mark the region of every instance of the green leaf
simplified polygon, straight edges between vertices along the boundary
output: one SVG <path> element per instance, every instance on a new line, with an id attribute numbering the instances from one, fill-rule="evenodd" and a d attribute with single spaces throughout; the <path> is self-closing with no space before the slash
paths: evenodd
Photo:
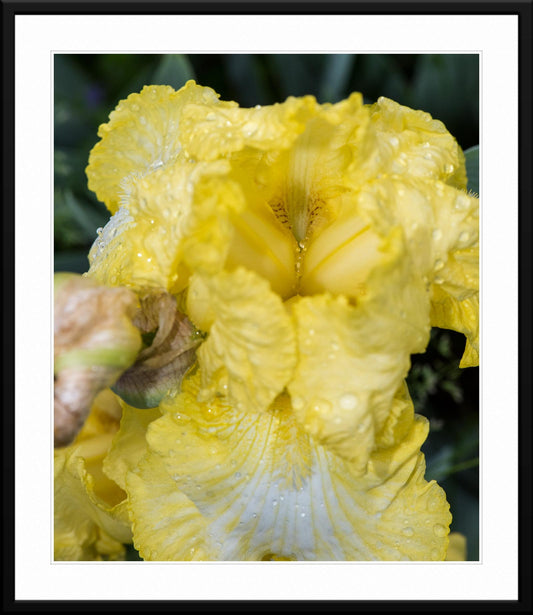
<path id="1" fill-rule="evenodd" d="M 130 544 L 131 545 L 126 545 L 126 549 L 125 560 L 128 561 L 143 561 L 138 552 L 134 547 L 134 546 Z"/>
<path id="2" fill-rule="evenodd" d="M 325 60 L 325 55 L 321 54 L 273 54 L 266 57 L 270 72 L 277 85 L 279 97 L 313 95 L 318 96 L 319 92 L 319 80 L 316 76 L 322 74 Z"/>
<path id="3" fill-rule="evenodd" d="M 54 254 L 54 272 L 64 272 L 77 273 L 81 274 L 87 272 L 89 268 L 88 254 L 86 250 L 67 251 Z"/>
<path id="4" fill-rule="evenodd" d="M 467 186 L 469 191 L 473 192 L 479 196 L 479 144 L 468 149 L 464 152 L 465 156 L 467 179 L 468 177 L 468 182 Z"/>
<path id="5" fill-rule="evenodd" d="M 443 122 L 453 136 L 462 135 L 460 143 L 463 147 L 477 142 L 479 107 L 479 59 L 477 54 L 420 54 L 418 58 L 414 69 L 413 82 L 410 101 L 407 105 L 430 113 L 432 117 Z"/>
<path id="6" fill-rule="evenodd" d="M 194 71 L 187 57 L 181 54 L 168 54 L 163 56 L 156 69 L 151 81 L 150 85 L 169 85 L 177 89 L 181 88 L 188 80 L 195 79 Z"/>
<path id="7" fill-rule="evenodd" d="M 109 213 L 103 209 L 97 209 L 88 202 L 80 200 L 70 189 L 57 189 L 54 196 L 54 236 L 56 243 L 56 249 L 90 246 L 96 238 L 98 228 L 103 226 L 109 221 Z"/>
<path id="8" fill-rule="evenodd" d="M 333 103 L 337 102 L 346 96 L 349 81 L 356 57 L 356 54 L 332 54 L 327 56 L 322 75 L 319 94 L 319 102 L 329 102 Z"/>
<path id="9" fill-rule="evenodd" d="M 223 56 L 224 66 L 228 79 L 231 83 L 236 93 L 238 93 L 239 105 L 246 107 L 254 106 L 257 104 L 265 105 L 273 103 L 275 98 L 271 92 L 268 81 L 259 57 L 253 54 L 242 54 L 226 54 Z"/>

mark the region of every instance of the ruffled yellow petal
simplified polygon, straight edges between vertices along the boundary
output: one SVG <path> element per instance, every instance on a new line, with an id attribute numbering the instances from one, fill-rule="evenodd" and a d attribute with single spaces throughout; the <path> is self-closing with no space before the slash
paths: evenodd
<path id="1" fill-rule="evenodd" d="M 218 96 L 211 88 L 199 86 L 190 81 L 176 93 L 171 86 L 145 86 L 141 92 L 132 94 L 125 100 L 121 101 L 110 115 L 110 122 L 99 127 L 98 135 L 101 139 L 92 150 L 89 159 L 89 164 L 86 170 L 89 182 L 89 188 L 95 192 L 99 200 L 103 201 L 113 214 L 117 211 L 124 195 L 128 190 L 132 179 L 146 176 L 158 169 L 172 164 L 177 156 L 182 151 L 181 132 L 181 118 L 185 107 L 190 103 L 213 105 L 218 104 Z"/>
<path id="2" fill-rule="evenodd" d="M 359 478 L 353 471 L 353 465 L 326 450 L 300 428 L 292 413 L 288 395 L 279 396 L 268 412 L 257 414 L 246 410 L 240 411 L 218 399 L 208 404 L 197 403 L 199 379 L 195 377 L 184 383 L 183 393 L 164 402 L 165 415 L 151 424 L 148 430 L 149 452 L 136 469 L 128 474 L 127 485 L 134 530 L 134 545 L 146 559 L 232 561 L 277 560 L 404 560 L 419 561 L 444 559 L 448 541 L 448 527 L 451 519 L 444 493 L 436 483 L 424 481 L 424 459 L 419 450 L 427 434 L 427 420 L 411 415 L 405 437 L 391 447 L 382 449 L 371 455 L 368 474 Z"/>
<path id="3" fill-rule="evenodd" d="M 233 404 L 255 410 L 265 410 L 277 395 L 281 392 L 292 375 L 296 360 L 295 336 L 291 319 L 287 313 L 279 296 L 272 292 L 267 282 L 254 273 L 241 268 L 231 272 L 223 272 L 210 278 L 193 278 L 188 297 L 188 313 L 196 326 L 209 332 L 206 340 L 200 347 L 197 354 L 202 376 L 202 399 L 207 400 L 218 394 L 227 394 Z"/>
<path id="4" fill-rule="evenodd" d="M 124 558 L 124 543 L 131 542 L 131 532 L 126 504 L 126 493 L 104 473 L 102 463 L 109 449 L 113 435 L 117 431 L 120 407 L 115 397 L 109 390 L 104 390 L 96 399 L 86 424 L 71 446 L 55 450 L 54 467 L 54 551 L 56 560 L 86 560 L 119 559 Z"/>
<path id="5" fill-rule="evenodd" d="M 460 189 L 466 189 L 466 173 L 464 155 L 456 140 L 448 131 L 442 122 L 431 117 L 428 113 L 403 106 L 385 97 L 380 97 L 376 103 L 368 107 L 370 114 L 370 124 L 359 146 L 360 154 L 354 161 L 353 169 L 354 177 L 359 185 L 379 177 L 392 175 L 404 177 L 439 180 Z"/>
<path id="6" fill-rule="evenodd" d="M 161 288 L 175 294 L 186 288 L 191 268 L 208 271 L 219 270 L 225 259 L 231 237 L 231 228 L 227 219 L 230 211 L 240 210 L 242 198 L 234 183 L 224 177 L 230 168 L 225 161 L 192 165 L 178 156 L 173 165 L 159 170 L 132 183 L 131 190 L 123 205 L 111 219 L 93 245 L 89 254 L 90 269 L 88 275 L 110 285 L 120 284 L 138 289 Z"/>
<path id="7" fill-rule="evenodd" d="M 122 416 L 119 429 L 113 439 L 109 450 L 103 461 L 103 470 L 107 476 L 124 490 L 127 471 L 135 467 L 146 451 L 147 446 L 145 437 L 147 428 L 151 422 L 160 417 L 161 413 L 158 408 L 148 409 L 140 409 L 134 408 L 121 401 L 122 411 Z"/>
<path id="8" fill-rule="evenodd" d="M 477 365 L 479 345 L 478 336 L 479 323 L 478 306 L 479 274 L 479 203 L 478 199 L 440 181 L 409 180 L 390 177 L 378 181 L 364 188 L 358 200 L 358 207 L 377 232 L 386 233 L 391 229 L 401 226 L 406 242 L 406 248 L 410 256 L 414 273 L 421 278 L 428 287 L 431 304 L 431 325 L 451 329 L 466 334 L 467 346 L 461 366 Z"/>
<path id="9" fill-rule="evenodd" d="M 465 350 L 460 363 L 460 368 L 479 366 L 479 246 L 458 250 L 452 253 L 446 264 L 439 273 L 432 287 L 431 304 L 431 321 L 433 326 L 450 329 L 464 334 L 467 338 Z"/>
<path id="10" fill-rule="evenodd" d="M 429 338 L 429 304 L 425 287 L 422 281 L 414 275 L 396 231 L 382 251 L 382 260 L 369 275 L 355 302 L 351 303 L 344 295 L 336 296 L 326 294 L 300 298 L 291 302 L 292 312 L 296 323 L 299 357 L 294 377 L 288 385 L 295 413 L 304 428 L 323 445 L 357 465 L 358 471 L 364 472 L 369 455 L 375 445 L 375 435 L 383 429 L 391 408 L 391 401 L 410 368 L 410 354 L 424 350 Z"/>
<path id="11" fill-rule="evenodd" d="M 241 150 L 246 147 L 260 150 L 281 149 L 287 148 L 305 128 L 306 121 L 317 112 L 318 106 L 313 96 L 308 96 L 300 98 L 289 97 L 285 102 L 263 107 L 247 108 L 239 108 L 236 102 L 222 102 L 215 106 L 209 100 L 195 104 L 189 104 L 184 110 L 182 121 L 183 142 L 189 154 L 201 160 L 213 160 Z"/>

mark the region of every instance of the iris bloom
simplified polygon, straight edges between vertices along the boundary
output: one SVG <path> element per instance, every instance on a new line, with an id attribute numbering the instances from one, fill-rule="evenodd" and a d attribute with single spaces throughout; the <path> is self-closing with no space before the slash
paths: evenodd
<path id="1" fill-rule="evenodd" d="M 89 184 L 113 215 L 91 250 L 88 276 L 110 286 L 124 286 L 144 294 L 163 290 L 176 297 L 179 307 L 206 338 L 197 350 L 197 365 L 180 387 L 171 385 L 159 405 L 160 416 L 149 425 L 146 435 L 147 449 L 137 464 L 124 468 L 120 479 L 128 497 L 134 543 L 146 560 L 267 560 L 271 559 L 444 560 L 451 518 L 443 490 L 433 481 L 427 483 L 421 446 L 428 434 L 427 420 L 415 414 L 405 384 L 411 354 L 425 351 L 432 325 L 453 329 L 467 336 L 462 368 L 478 363 L 478 199 L 467 193 L 463 152 L 441 122 L 384 98 L 366 106 L 357 92 L 340 103 L 319 105 L 313 97 L 291 98 L 274 106 L 245 109 L 190 81 L 178 92 L 167 86 L 148 86 L 120 103 L 99 131 L 100 141 L 91 152 L 88 169 Z M 110 451 L 115 461 L 128 438 L 126 420 Z M 108 471 L 120 474 L 110 461 Z"/>

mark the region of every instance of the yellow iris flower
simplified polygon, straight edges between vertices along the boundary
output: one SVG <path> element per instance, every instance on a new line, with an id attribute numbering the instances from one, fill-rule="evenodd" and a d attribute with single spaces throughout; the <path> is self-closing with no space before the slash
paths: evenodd
<path id="1" fill-rule="evenodd" d="M 161 416 L 148 425 L 146 452 L 134 467 L 116 467 L 128 437 L 125 422 L 111 449 L 108 469 L 127 492 L 134 543 L 145 559 L 257 560 L 262 559 L 444 560 L 451 518 L 443 490 L 424 479 L 424 460 L 420 447 L 427 435 L 427 421 L 414 413 L 404 382 L 412 353 L 424 352 L 432 325 L 464 332 L 467 341 L 461 367 L 478 364 L 478 199 L 467 193 L 463 152 L 441 122 L 384 98 L 365 106 L 359 93 L 339 103 L 319 105 L 313 97 L 291 98 L 274 106 L 245 109 L 221 100 L 214 91 L 190 81 L 177 92 L 167 86 L 150 86 L 122 101 L 99 130 L 100 142 L 92 149 L 87 170 L 89 186 L 114 214 L 91 249 L 89 276 L 107 285 L 128 287 L 140 293 L 168 291 L 206 339 L 197 349 L 198 369 L 160 403 Z"/>

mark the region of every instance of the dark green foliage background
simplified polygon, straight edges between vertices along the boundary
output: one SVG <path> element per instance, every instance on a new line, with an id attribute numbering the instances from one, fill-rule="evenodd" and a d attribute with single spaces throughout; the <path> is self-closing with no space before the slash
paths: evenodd
<path id="1" fill-rule="evenodd" d="M 338 102 L 354 90 L 363 93 L 366 102 L 372 103 L 380 96 L 387 96 L 402 104 L 426 111 L 444 123 L 466 152 L 469 188 L 478 194 L 479 90 L 479 63 L 477 55 L 457 54 L 260 54 L 191 54 L 187 55 L 129 54 L 56 54 L 54 62 L 54 136 L 55 154 L 54 177 L 54 270 L 84 272 L 88 267 L 87 253 L 96 236 L 96 229 L 105 225 L 109 217 L 106 209 L 88 189 L 85 173 L 89 152 L 98 140 L 97 130 L 120 100 L 150 84 L 166 84 L 178 89 L 188 78 L 213 88 L 226 100 L 235 100 L 242 106 L 266 105 L 282 101 L 288 96 L 315 95 L 319 102 Z M 458 364 L 464 348 L 464 336 L 434 328 L 427 353 L 413 356 L 408 382 L 416 411 L 430 418 L 431 432 L 423 448 L 427 462 L 427 479 L 436 479 L 446 491 L 453 516 L 452 529 L 467 535 L 469 561 L 479 559 L 479 401 L 478 368 L 459 369 Z M 136 559 L 136 553 L 130 548 L 128 558 Z"/>

